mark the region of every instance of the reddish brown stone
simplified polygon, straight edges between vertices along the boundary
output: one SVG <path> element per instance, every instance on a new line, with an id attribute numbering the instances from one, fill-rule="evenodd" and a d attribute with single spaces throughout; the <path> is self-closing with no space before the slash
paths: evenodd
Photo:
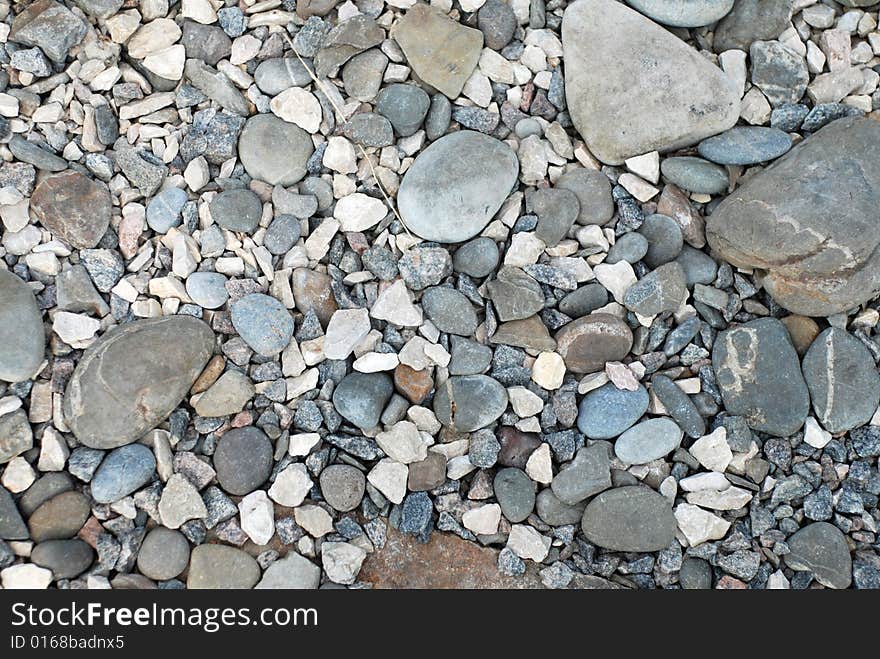
<path id="1" fill-rule="evenodd" d="M 394 371 L 394 383 L 397 391 L 403 395 L 412 403 L 417 405 L 423 402 L 433 388 L 434 383 L 429 369 L 417 371 L 404 364 L 399 364 Z"/>
<path id="2" fill-rule="evenodd" d="M 331 286 L 331 279 L 328 275 L 305 268 L 296 268 L 293 273 L 291 282 L 296 308 L 304 314 L 312 309 L 325 329 L 332 315 L 337 309 L 337 304 L 333 296 Z"/>
<path id="3" fill-rule="evenodd" d="M 92 248 L 96 246 L 107 230 L 110 220 L 112 206 L 109 191 L 106 184 L 92 180 L 78 172 L 71 170 L 45 177 L 36 187 L 30 201 L 30 209 L 40 222 L 45 227 L 56 237 L 79 249 Z"/>
<path id="4" fill-rule="evenodd" d="M 77 537 L 81 539 L 94 549 L 97 550 L 97 539 L 100 534 L 105 533 L 104 529 L 97 518 L 91 515 L 77 534 Z"/>
<path id="5" fill-rule="evenodd" d="M 408 489 L 415 492 L 420 491 L 427 491 L 438 487 L 444 483 L 446 479 L 446 458 L 441 454 L 429 450 L 427 457 L 423 460 L 409 465 L 408 485 Z"/>
<path id="6" fill-rule="evenodd" d="M 556 335 L 557 351 L 563 358 L 568 369 L 576 373 L 589 373 L 602 370 L 606 362 L 622 360 L 628 354 L 633 342 L 633 335 L 628 325 L 613 315 L 601 313 L 593 313 L 566 324 Z"/>
<path id="7" fill-rule="evenodd" d="M 671 184 L 666 184 L 658 202 L 656 212 L 670 217 L 681 227 L 684 240 L 694 247 L 700 249 L 706 245 L 705 230 L 705 220 L 692 206 L 687 196 L 678 188 Z"/>
<path id="8" fill-rule="evenodd" d="M 729 575 L 725 575 L 717 582 L 716 589 L 724 590 L 729 589 L 739 589 L 744 590 L 748 588 L 747 584 Z"/>
<path id="9" fill-rule="evenodd" d="M 498 462 L 504 466 L 524 469 L 529 457 L 541 444 L 538 434 L 521 432 L 515 427 L 501 427 L 495 435 L 501 445 L 501 449 L 498 455 Z"/>
<path id="10" fill-rule="evenodd" d="M 811 318 L 798 315 L 789 315 L 781 320 L 786 327 L 794 345 L 798 355 L 803 356 L 820 332 L 818 324 Z"/>
<path id="11" fill-rule="evenodd" d="M 225 358 L 220 355 L 215 355 L 195 381 L 190 391 L 191 394 L 197 394 L 205 391 L 212 386 L 223 372 L 225 368 L 226 362 Z"/>

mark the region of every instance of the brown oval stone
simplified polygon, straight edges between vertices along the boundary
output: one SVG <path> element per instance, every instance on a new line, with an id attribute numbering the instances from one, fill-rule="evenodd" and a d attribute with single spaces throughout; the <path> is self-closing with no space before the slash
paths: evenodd
<path id="1" fill-rule="evenodd" d="M 190 394 L 197 394 L 207 391 L 218 379 L 225 369 L 226 361 L 224 357 L 220 355 L 215 355 L 209 362 L 190 389 Z"/>
<path id="2" fill-rule="evenodd" d="M 528 433 L 522 432 L 515 428 L 507 426 L 499 429 L 496 436 L 501 446 L 497 461 L 502 465 L 524 469 L 529 457 L 542 443 L 537 433 Z"/>
<path id="3" fill-rule="evenodd" d="M 409 464 L 408 485 L 408 489 L 413 492 L 426 491 L 436 488 L 445 483 L 446 477 L 446 459 L 442 454 L 430 451 L 424 460 Z"/>
<path id="4" fill-rule="evenodd" d="M 429 369 L 424 369 L 419 372 L 404 364 L 399 364 L 394 371 L 394 382 L 396 390 L 403 395 L 412 403 L 417 405 L 423 402 L 433 388 L 433 380 Z"/>
<path id="5" fill-rule="evenodd" d="M 601 370 L 607 361 L 619 361 L 627 355 L 633 343 L 633 334 L 626 323 L 611 314 L 596 313 L 575 320 L 563 327 L 556 335 L 557 351 L 563 358 L 568 369 L 577 373 L 589 373 Z"/>
<path id="6" fill-rule="evenodd" d="M 79 249 L 94 248 L 108 229 L 111 213 L 111 199 L 107 186 L 99 181 L 95 181 L 76 171 L 67 171 L 44 178 L 36 187 L 30 201 L 30 209 L 44 227 L 58 238 Z"/>
<path id="7" fill-rule="evenodd" d="M 312 309 L 325 329 L 332 315 L 337 309 L 337 305 L 331 289 L 331 279 L 328 275 L 305 268 L 296 268 L 292 275 L 292 290 L 297 310 L 305 314 Z"/>
<path id="8" fill-rule="evenodd" d="M 67 491 L 56 496 L 42 504 L 31 516 L 28 522 L 31 538 L 38 543 L 48 540 L 65 539 L 73 537 L 83 526 L 90 513 L 90 507 L 87 499 L 83 494 L 73 491 Z"/>
<path id="9" fill-rule="evenodd" d="M 793 314 L 782 319 L 783 323 L 786 327 L 798 354 L 802 357 L 818 335 L 820 331 L 819 325 L 811 318 Z"/>

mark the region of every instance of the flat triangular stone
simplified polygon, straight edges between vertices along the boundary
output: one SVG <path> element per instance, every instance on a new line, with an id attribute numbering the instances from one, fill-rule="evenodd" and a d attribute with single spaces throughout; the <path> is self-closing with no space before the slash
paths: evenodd
<path id="1" fill-rule="evenodd" d="M 718 68 L 685 43 L 641 14 L 613 0 L 579 0 L 566 9 L 562 27 L 566 80 L 566 97 L 572 120 L 593 154 L 607 164 L 620 165 L 628 158 L 653 151 L 667 151 L 687 146 L 728 129 L 736 123 L 740 109 L 739 96 L 732 81 Z"/>

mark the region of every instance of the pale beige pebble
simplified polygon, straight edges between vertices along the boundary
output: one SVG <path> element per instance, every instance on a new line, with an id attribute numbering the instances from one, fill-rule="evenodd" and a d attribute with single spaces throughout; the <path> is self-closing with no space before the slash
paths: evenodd
<path id="1" fill-rule="evenodd" d="M 786 590 L 790 589 L 790 582 L 781 569 L 777 569 L 776 571 L 769 575 L 766 588 L 769 590 Z"/>
<path id="2" fill-rule="evenodd" d="M 367 476 L 368 482 L 378 489 L 388 500 L 395 504 L 401 504 L 407 492 L 407 482 L 409 470 L 406 465 L 389 458 L 382 458 L 370 471 Z"/>
<path id="3" fill-rule="evenodd" d="M 29 222 L 29 199 L 25 198 L 15 203 L 5 205 L 0 208 L 0 219 L 8 232 L 17 233 L 26 227 Z"/>
<path id="4" fill-rule="evenodd" d="M 141 59 L 170 47 L 178 41 L 182 34 L 181 30 L 173 20 L 166 18 L 159 18 L 141 26 L 128 41 L 126 48 L 130 57 L 137 59 Z"/>
<path id="5" fill-rule="evenodd" d="M 427 441 L 425 435 L 419 431 L 415 424 L 409 421 L 399 421 L 386 431 L 378 433 L 375 439 L 380 448 L 385 452 L 388 457 L 404 464 L 408 464 L 424 460 L 427 456 L 427 450 L 433 441 Z"/>
<path id="6" fill-rule="evenodd" d="M 263 43 L 260 40 L 249 34 L 245 34 L 234 39 L 232 43 L 230 56 L 229 60 L 231 64 L 236 65 L 244 64 L 256 57 Z"/>
<path id="7" fill-rule="evenodd" d="M 371 329 L 368 309 L 346 309 L 335 311 L 328 324 L 324 339 L 324 354 L 329 359 L 346 359 L 352 352 L 359 342 L 365 338 Z"/>
<path id="8" fill-rule="evenodd" d="M 619 176 L 618 183 L 632 195 L 641 202 L 646 202 L 653 198 L 660 193 L 659 189 L 634 174 L 628 173 L 624 173 Z"/>
<path id="9" fill-rule="evenodd" d="M 60 120 L 64 114 L 64 110 L 60 102 L 52 102 L 38 108 L 33 113 L 31 117 L 33 122 L 38 123 L 53 123 Z"/>
<path id="10" fill-rule="evenodd" d="M 719 491 L 730 487 L 730 483 L 726 476 L 722 473 L 716 472 L 703 472 L 684 478 L 679 481 L 679 485 L 684 492 L 697 492 L 705 490 L 710 490 Z"/>
<path id="11" fill-rule="evenodd" d="M 182 78 L 186 55 L 184 46 L 178 44 L 162 50 L 154 52 L 147 56 L 142 62 L 144 67 L 159 76 L 171 80 L 179 80 Z"/>
<path id="12" fill-rule="evenodd" d="M 746 94 L 742 100 L 741 105 L 740 115 L 743 120 L 750 124 L 759 126 L 769 124 L 772 109 L 769 102 L 759 88 L 753 86 Z"/>
<path id="13" fill-rule="evenodd" d="M 871 112 L 873 107 L 873 102 L 871 97 L 862 95 L 855 95 L 851 96 L 848 96 L 842 100 L 843 103 L 850 106 L 858 109 L 867 114 Z"/>
<path id="14" fill-rule="evenodd" d="M 147 318 L 158 317 L 162 315 L 162 308 L 158 301 L 152 298 L 145 300 L 138 300 L 131 305 L 131 311 L 136 317 L 143 318 Z"/>
<path id="15" fill-rule="evenodd" d="M 427 358 L 436 365 L 443 367 L 447 367 L 452 357 L 449 353 L 442 345 L 435 343 L 426 343 L 424 347 L 424 352 Z"/>
<path id="16" fill-rule="evenodd" d="M 731 486 L 721 490 L 702 490 L 695 492 L 688 493 L 685 498 L 689 503 L 713 510 L 724 511 L 738 510 L 744 507 L 753 497 L 752 493 L 742 488 Z"/>
<path id="17" fill-rule="evenodd" d="M 558 353 L 545 351 L 539 354 L 532 367 L 531 379 L 537 384 L 548 391 L 554 391 L 560 388 L 562 385 L 566 371 L 563 358 Z"/>
<path id="18" fill-rule="evenodd" d="M 684 378 L 675 380 L 676 385 L 685 393 L 691 395 L 701 393 L 702 387 L 699 377 L 692 377 L 690 378 Z"/>
<path id="19" fill-rule="evenodd" d="M 804 57 L 806 53 L 806 47 L 799 35 L 796 28 L 792 26 L 784 31 L 779 37 L 779 41 L 788 48 L 802 57 Z"/>
<path id="20" fill-rule="evenodd" d="M 517 154 L 520 165 L 520 181 L 526 185 L 537 185 L 545 179 L 549 163 L 548 156 L 548 143 L 536 135 L 529 135 L 520 142 Z"/>
<path id="21" fill-rule="evenodd" d="M 325 510 L 318 505 L 306 504 L 298 507 L 294 509 L 294 518 L 297 524 L 303 528 L 309 535 L 315 538 L 319 538 L 333 531 L 333 520 L 331 515 Z"/>
<path id="22" fill-rule="evenodd" d="M 635 391 L 639 389 L 639 382 L 632 371 L 624 364 L 618 362 L 607 362 L 605 365 L 605 373 L 617 389 L 629 391 Z"/>
<path id="23" fill-rule="evenodd" d="M 502 513 L 500 505 L 496 503 L 492 503 L 475 507 L 463 513 L 462 518 L 462 525 L 476 535 L 492 535 L 498 532 L 500 522 Z"/>
<path id="24" fill-rule="evenodd" d="M 807 48 L 806 59 L 809 72 L 813 74 L 820 74 L 824 69 L 826 61 L 826 56 L 818 46 L 812 41 L 808 41 L 806 46 Z M 878 41 L 878 46 L 880 46 L 880 41 Z"/>
<path id="25" fill-rule="evenodd" d="M 514 386 L 507 389 L 509 399 L 514 412 L 519 416 L 523 418 L 535 415 L 541 412 L 543 408 L 543 400 L 538 396 L 523 386 Z"/>
<path id="26" fill-rule="evenodd" d="M 16 494 L 24 491 L 30 487 L 36 479 L 36 475 L 30 464 L 22 456 L 18 456 L 6 463 L 0 482 L 9 492 Z"/>
<path id="27" fill-rule="evenodd" d="M 126 279 L 121 279 L 111 290 L 112 293 L 130 303 L 132 303 L 136 301 L 139 295 L 137 289 Z"/>
<path id="28" fill-rule="evenodd" d="M 674 509 L 674 514 L 678 528 L 690 547 L 695 547 L 706 542 L 723 538 L 726 534 L 730 527 L 730 523 L 720 517 L 689 503 L 681 503 Z"/>
<path id="29" fill-rule="evenodd" d="M 519 430 L 523 432 L 536 433 L 540 433 L 542 429 L 538 417 L 535 416 L 522 419 L 515 424 L 515 427 Z"/>
<path id="30" fill-rule="evenodd" d="M 189 162 L 186 167 L 183 174 L 184 180 L 191 191 L 197 192 L 203 188 L 210 180 L 210 172 L 208 163 L 204 156 L 198 156 Z"/>
<path id="31" fill-rule="evenodd" d="M 573 276 L 580 283 L 593 280 L 595 276 L 593 271 L 586 259 L 579 257 L 556 256 L 550 259 L 550 264 L 567 272 Z"/>
<path id="32" fill-rule="evenodd" d="M 527 45 L 524 49 L 520 56 L 520 62 L 534 73 L 547 70 L 547 60 L 546 55 L 539 46 Z"/>
<path id="33" fill-rule="evenodd" d="M 28 268 L 40 274 L 48 276 L 55 276 L 61 272 L 61 264 L 55 254 L 49 253 L 33 253 L 28 255 L 24 258 Z"/>
<path id="34" fill-rule="evenodd" d="M 241 528 L 255 544 L 260 545 L 268 544 L 275 532 L 274 511 L 273 505 L 266 492 L 262 490 L 256 490 L 242 498 L 238 505 Z"/>
<path id="35" fill-rule="evenodd" d="M 356 371 L 364 373 L 370 373 L 391 371 L 400 363 L 397 354 L 393 353 L 386 353 L 370 352 L 356 359 L 351 367 Z"/>
<path id="36" fill-rule="evenodd" d="M 848 31 L 837 29 L 824 30 L 820 35 L 818 44 L 825 55 L 827 59 L 827 64 L 829 71 L 834 72 L 848 69 L 851 65 L 850 63 L 851 45 L 851 37 Z"/>
<path id="37" fill-rule="evenodd" d="M 719 63 L 721 67 L 730 80 L 732 80 L 741 97 L 745 92 L 745 87 L 747 79 L 746 54 L 744 51 L 736 49 L 730 49 L 719 54 Z"/>
<path id="38" fill-rule="evenodd" d="M 652 151 L 652 152 L 630 158 L 625 161 L 625 165 L 628 170 L 637 176 L 654 185 L 658 183 L 660 175 L 660 160 L 658 151 Z"/>
<path id="39" fill-rule="evenodd" d="M 303 359 L 307 366 L 313 366 L 320 363 L 325 360 L 325 356 L 323 350 L 324 337 L 322 336 L 315 339 L 301 342 L 300 347 Z"/>
<path id="40" fill-rule="evenodd" d="M 300 87 L 291 87 L 281 92 L 270 101 L 270 110 L 277 116 L 282 119 L 298 126 L 309 133 L 314 133 L 318 132 L 322 118 L 322 112 L 320 104 L 316 97 L 308 91 Z"/>
<path id="41" fill-rule="evenodd" d="M 180 16 L 192 19 L 203 24 L 210 24 L 217 21 L 217 14 L 210 0 L 181 0 Z"/>
<path id="42" fill-rule="evenodd" d="M 119 120 L 129 120 L 141 117 L 155 112 L 171 105 L 175 103 L 176 95 L 172 92 L 162 92 L 160 93 L 154 93 L 142 100 L 133 101 L 124 105 L 119 108 Z"/>
<path id="43" fill-rule="evenodd" d="M 136 9 L 133 9 L 113 15 L 105 20 L 104 25 L 112 41 L 119 44 L 125 43 L 138 28 L 140 25 L 140 14 Z"/>
<path id="44" fill-rule="evenodd" d="M 701 465 L 710 470 L 724 473 L 734 457 L 726 439 L 727 435 L 726 427 L 720 426 L 711 433 L 696 440 L 688 450 Z"/>
<path id="45" fill-rule="evenodd" d="M 525 469 L 526 472 L 532 480 L 545 485 L 550 484 L 553 478 L 551 449 L 549 444 L 544 442 L 532 453 L 527 461 Z"/>
<path id="46" fill-rule="evenodd" d="M 585 375 L 580 381 L 578 387 L 578 393 L 583 395 L 600 387 L 609 382 L 609 379 L 605 371 Z"/>
<path id="47" fill-rule="evenodd" d="M 510 246 L 505 254 L 504 264 L 510 266 L 521 267 L 537 263 L 538 259 L 542 253 L 545 247 L 545 243 L 536 236 L 534 232 L 521 232 L 513 235 Z"/>
<path id="48" fill-rule="evenodd" d="M 309 493 L 314 484 L 308 473 L 306 466 L 300 462 L 289 465 L 277 475 L 274 482 L 268 491 L 268 496 L 275 502 L 282 506 L 295 508 L 301 505 Z"/>
<path id="49" fill-rule="evenodd" d="M 319 444 L 321 440 L 321 436 L 317 433 L 301 433 L 289 436 L 288 454 L 293 457 L 307 456 L 315 446 Z"/>
<path id="50" fill-rule="evenodd" d="M 431 435 L 435 435 L 442 429 L 442 425 L 436 417 L 434 413 L 431 409 L 416 405 L 411 407 L 407 411 L 407 417 L 415 424 L 419 431 L 426 432 Z"/>
<path id="51" fill-rule="evenodd" d="M 181 232 L 176 235 L 173 242 L 172 261 L 172 273 L 181 279 L 185 279 L 197 270 L 200 259 L 200 253 L 198 247 L 190 236 Z"/>
<path id="52" fill-rule="evenodd" d="M 491 81 L 504 84 L 513 84 L 515 80 L 513 66 L 511 62 L 496 51 L 488 48 L 484 48 L 481 54 L 478 65 L 481 72 L 487 76 Z"/>
<path id="53" fill-rule="evenodd" d="M 305 241 L 305 247 L 309 260 L 318 261 L 325 256 L 329 249 L 330 243 L 340 227 L 340 223 L 335 218 L 325 218 Z"/>
<path id="54" fill-rule="evenodd" d="M 286 380 L 287 390 L 287 400 L 292 400 L 314 389 L 317 385 L 319 377 L 319 372 L 317 368 L 310 368 L 300 375 Z"/>
<path id="55" fill-rule="evenodd" d="M 47 589 L 53 579 L 53 575 L 50 570 L 36 565 L 32 563 L 20 563 L 0 570 L 0 583 L 4 590 L 40 590 Z"/>
<path id="56" fill-rule="evenodd" d="M 153 278 L 149 284 L 149 293 L 162 299 L 169 298 L 175 298 L 180 300 L 185 303 L 191 303 L 192 301 L 186 292 L 184 283 L 175 277 L 171 276 Z"/>
<path id="57" fill-rule="evenodd" d="M 615 264 L 607 264 L 603 263 L 596 265 L 593 269 L 596 278 L 601 285 L 611 292 L 616 302 L 623 305 L 623 300 L 627 290 L 637 281 L 636 276 L 631 264 L 625 261 L 620 261 Z"/>
<path id="58" fill-rule="evenodd" d="M 371 228 L 380 222 L 389 213 L 388 208 L 383 200 L 356 192 L 338 200 L 334 209 L 334 216 L 340 223 L 340 229 L 344 232 L 361 232 Z"/>
<path id="59" fill-rule="evenodd" d="M 326 149 L 323 156 L 322 164 L 333 171 L 343 174 L 353 173 L 357 172 L 357 158 L 355 149 L 351 142 L 342 136 L 331 136 L 328 141 Z"/>
<path id="60" fill-rule="evenodd" d="M 389 83 L 400 83 L 404 82 L 409 78 L 411 71 L 410 67 L 402 64 L 394 63 L 389 63 L 383 76 L 383 81 Z"/>
<path id="61" fill-rule="evenodd" d="M 410 293 L 402 279 L 398 279 L 379 294 L 370 311 L 370 315 L 375 318 L 387 321 L 399 327 L 416 327 L 422 324 L 423 318 L 421 310 L 413 304 Z"/>
<path id="62" fill-rule="evenodd" d="M 609 240 L 600 226 L 596 225 L 590 225 L 581 227 L 576 230 L 576 237 L 578 242 L 581 247 L 602 252 L 607 252 L 610 247 Z"/>
<path id="63" fill-rule="evenodd" d="M 478 10 L 485 4 L 486 0 L 460 0 L 460 6 L 463 11 L 470 13 L 474 12 Z"/>
<path id="64" fill-rule="evenodd" d="M 556 120 L 548 125 L 545 131 L 545 136 L 554 150 L 559 156 L 569 159 L 574 156 L 574 150 L 570 138 L 564 128 Z"/>
<path id="65" fill-rule="evenodd" d="M 352 543 L 344 542 L 325 542 L 321 548 L 321 556 L 322 566 L 327 576 L 332 582 L 345 585 L 349 585 L 355 582 L 368 552 L 365 549 Z"/>
<path id="66" fill-rule="evenodd" d="M 158 511 L 164 526 L 173 529 L 177 529 L 187 521 L 194 519 L 204 519 L 207 515 L 207 510 L 204 502 L 196 489 L 188 479 L 182 473 L 176 473 L 170 477 L 163 490 L 158 506 Z"/>
<path id="67" fill-rule="evenodd" d="M 852 50 L 850 60 L 852 65 L 863 65 L 870 62 L 874 55 L 871 46 L 866 42 L 858 42 Z"/>
<path id="68" fill-rule="evenodd" d="M 11 395 L 0 398 L 0 417 L 4 416 L 21 408 L 22 406 L 22 400 L 17 396 Z"/>
<path id="69" fill-rule="evenodd" d="M 547 57 L 554 58 L 563 57 L 563 51 L 562 43 L 557 35 L 550 30 L 541 28 L 543 29 L 527 29 L 524 44 L 528 46 L 535 46 L 541 49 Z"/>
<path id="70" fill-rule="evenodd" d="M 425 348 L 428 343 L 425 338 L 418 336 L 413 336 L 403 347 L 398 354 L 401 363 L 404 364 L 417 371 L 421 371 L 431 365 L 431 362 L 425 354 Z"/>
<path id="71" fill-rule="evenodd" d="M 447 479 L 455 481 L 459 480 L 468 474 L 476 470 L 476 466 L 471 463 L 469 457 L 466 455 L 460 455 L 450 458 L 447 464 Z"/>
<path id="72" fill-rule="evenodd" d="M 532 527 L 524 524 L 514 524 L 511 528 L 507 543 L 507 547 L 511 549 L 518 557 L 525 559 L 530 559 L 536 562 L 542 562 L 549 552 L 551 541 L 549 537 L 544 536 Z"/>
<path id="73" fill-rule="evenodd" d="M 353 352 L 356 358 L 375 351 L 376 347 L 382 339 L 382 333 L 375 329 L 371 329 L 368 333 L 356 346 Z"/>
<path id="74" fill-rule="evenodd" d="M 57 311 L 53 320 L 53 332 L 65 343 L 75 348 L 83 348 L 90 344 L 101 326 L 99 321 L 85 314 L 79 314 L 63 311 Z"/>
<path id="75" fill-rule="evenodd" d="M 804 441 L 809 445 L 817 449 L 822 449 L 831 441 L 832 435 L 821 427 L 815 418 L 811 416 L 806 419 L 804 427 Z M 876 412 L 874 417 L 879 417 Z M 874 423 L 874 418 L 870 422 Z"/>
<path id="76" fill-rule="evenodd" d="M 471 75 L 465 83 L 462 89 L 462 95 L 478 106 L 486 109 L 492 101 L 492 90 L 491 83 L 488 77 L 477 68 Z"/>

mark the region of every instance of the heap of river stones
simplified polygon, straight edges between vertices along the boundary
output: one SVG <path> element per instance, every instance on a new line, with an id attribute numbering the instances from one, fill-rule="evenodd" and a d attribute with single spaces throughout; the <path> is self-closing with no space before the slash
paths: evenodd
<path id="1" fill-rule="evenodd" d="M 364 588 L 406 582 L 430 586 L 440 572 L 455 585 L 754 589 L 880 588 L 880 412 L 880 112 L 880 31 L 875 0 L 345 0 L 0 0 L 0 582 L 3 588 Z M 493 577 L 481 584 L 462 557 L 476 547 Z M 391 575 L 409 553 L 429 555 L 418 574 Z"/>

